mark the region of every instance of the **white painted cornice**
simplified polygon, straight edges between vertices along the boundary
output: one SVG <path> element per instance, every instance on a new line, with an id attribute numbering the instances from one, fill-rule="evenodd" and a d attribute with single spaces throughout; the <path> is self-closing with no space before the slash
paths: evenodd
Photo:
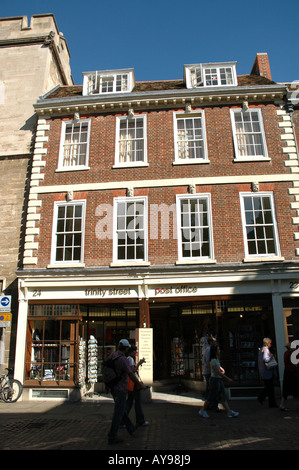
<path id="1" fill-rule="evenodd" d="M 59 193 L 69 191 L 96 191 L 118 189 L 127 189 L 131 187 L 138 188 L 143 188 L 185 186 L 189 186 L 190 184 L 199 185 L 239 184 L 253 183 L 257 181 L 260 183 L 273 182 L 290 182 L 299 181 L 299 174 L 290 174 L 285 174 L 248 175 L 239 175 L 208 177 L 179 178 L 171 179 L 136 180 L 132 181 L 121 181 L 75 184 L 61 185 L 41 186 L 31 187 L 31 193 L 39 194 L 48 193 Z"/>
<path id="2" fill-rule="evenodd" d="M 41 116 L 55 116 L 72 114 L 76 112 L 93 113 L 105 113 L 126 110 L 133 107 L 136 110 L 146 110 L 162 108 L 178 108 L 185 107 L 186 103 L 190 104 L 197 107 L 213 105 L 229 105 L 246 101 L 250 103 L 281 101 L 287 95 L 287 87 L 283 85 L 264 85 L 262 86 L 245 86 L 221 87 L 211 90 L 211 87 L 202 87 L 194 89 L 149 91 L 115 94 L 107 96 L 99 95 L 60 97 L 62 98 L 49 98 L 41 97 L 34 106 L 36 113 Z"/>

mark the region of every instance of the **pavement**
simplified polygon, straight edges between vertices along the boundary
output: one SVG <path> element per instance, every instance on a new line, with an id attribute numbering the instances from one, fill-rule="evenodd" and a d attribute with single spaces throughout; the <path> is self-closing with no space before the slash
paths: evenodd
<path id="1" fill-rule="evenodd" d="M 197 414 L 203 402 L 197 393 L 187 392 L 178 394 L 153 392 L 151 402 L 143 404 L 144 414 L 150 425 L 143 427 L 139 427 L 132 438 L 123 427 L 119 431 L 119 437 L 124 439 L 123 443 L 108 446 L 107 438 L 114 406 L 111 395 L 94 395 L 77 402 L 63 402 L 47 400 L 21 401 L 10 405 L 0 401 L 0 450 L 42 451 L 71 450 L 89 451 L 94 450 L 107 451 L 103 454 L 108 459 L 119 459 L 123 456 L 134 455 L 149 456 L 145 463 L 170 464 L 171 462 L 149 461 L 158 456 L 161 451 L 167 456 L 180 455 L 183 460 L 175 463 L 183 465 L 187 463 L 188 454 L 194 456 L 196 451 L 229 450 L 299 450 L 299 400 L 289 400 L 287 404 L 289 411 L 284 412 L 277 408 L 269 408 L 267 402 L 262 405 L 255 399 L 238 399 L 230 400 L 230 407 L 241 414 L 236 418 L 228 418 L 225 411 L 209 412 L 211 418 L 205 419 Z M 134 422 L 134 409 L 129 416 Z M 122 465 L 123 462 L 113 462 Z"/>

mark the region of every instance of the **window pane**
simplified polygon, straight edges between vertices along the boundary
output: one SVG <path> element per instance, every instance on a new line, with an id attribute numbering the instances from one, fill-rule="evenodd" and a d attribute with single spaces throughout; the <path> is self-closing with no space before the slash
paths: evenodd
<path id="1" fill-rule="evenodd" d="M 119 130 L 119 154 L 118 156 L 119 162 L 126 163 L 134 162 L 139 161 L 144 161 L 145 157 L 144 128 L 144 118 L 134 118 L 128 119 L 120 119 Z"/>
<path id="2" fill-rule="evenodd" d="M 144 220 L 144 201 L 130 201 L 132 200 L 124 202 L 117 202 L 117 217 L 116 226 L 117 248 L 117 259 L 120 260 L 132 260 L 130 261 L 144 260 L 145 254 L 145 243 Z"/>
<path id="3" fill-rule="evenodd" d="M 71 166 L 86 165 L 87 157 L 88 145 L 88 135 L 89 123 L 80 121 L 75 123 L 69 124 L 66 125 L 63 146 L 63 155 L 62 166 L 68 167 Z"/>
<path id="4" fill-rule="evenodd" d="M 208 206 L 208 198 L 189 198 L 180 200 L 180 207 L 181 213 L 180 222 L 181 226 L 180 230 L 181 252 L 183 258 L 211 257 L 211 249 L 210 232 Z"/>
<path id="5" fill-rule="evenodd" d="M 81 260 L 82 234 L 82 204 L 67 204 L 64 206 L 59 206 L 57 212 L 62 217 L 57 221 L 56 238 L 56 256 L 55 260 L 60 262 L 67 261 Z"/>
<path id="6" fill-rule="evenodd" d="M 248 156 L 252 157 L 259 156 L 265 156 L 265 152 L 264 143 L 261 125 L 261 118 L 259 112 L 250 110 L 245 111 L 241 110 L 239 111 L 235 111 L 233 115 L 235 126 L 236 150 L 237 156 Z"/>
<path id="7" fill-rule="evenodd" d="M 202 159 L 205 157 L 204 152 L 204 145 L 202 123 L 202 117 L 189 117 L 187 118 L 177 118 L 177 151 L 179 160 L 196 159 Z"/>
<path id="8" fill-rule="evenodd" d="M 245 218 L 248 255 L 277 255 L 277 244 L 275 238 L 275 233 L 273 213 L 272 205 L 270 196 L 262 196 L 257 195 L 253 196 L 246 196 L 243 198 L 245 211 Z M 247 209 L 253 208 L 253 210 L 245 210 Z"/>

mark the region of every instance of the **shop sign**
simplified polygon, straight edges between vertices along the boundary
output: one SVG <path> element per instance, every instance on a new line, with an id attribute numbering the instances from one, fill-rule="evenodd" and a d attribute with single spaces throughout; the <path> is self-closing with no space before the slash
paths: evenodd
<path id="1" fill-rule="evenodd" d="M 0 313 L 0 328 L 4 328 L 12 326 L 11 325 L 11 313 L 3 313 L 5 314 Z"/>
<path id="2" fill-rule="evenodd" d="M 130 297 L 131 295 L 131 288 L 127 287 L 115 288 L 117 287 L 100 287 L 92 288 L 94 287 L 90 287 L 85 289 L 85 296 L 94 296 L 103 298 L 106 297 Z M 135 289 L 134 292 L 135 294 Z"/>
<path id="3" fill-rule="evenodd" d="M 121 299 L 126 298 L 134 298 L 138 297 L 138 293 L 136 287 L 118 286 L 89 286 L 78 288 L 70 287 L 69 289 L 66 285 L 65 289 L 60 288 L 56 289 L 49 288 L 39 289 L 28 289 L 28 299 L 39 300 L 53 300 L 51 299 L 60 300 L 92 298 L 94 299 L 117 298 Z"/>
<path id="4" fill-rule="evenodd" d="M 151 386 L 153 382 L 153 328 L 140 328 L 136 330 L 136 343 L 138 346 L 138 361 L 144 358 L 145 362 L 139 368 L 139 374 L 142 380 L 145 385 Z"/>
<path id="5" fill-rule="evenodd" d="M 190 285 L 181 285 L 179 286 L 159 286 L 154 288 L 154 295 L 157 296 L 162 296 L 160 297 L 171 295 L 193 295 L 197 293 L 198 289 L 196 286 Z"/>
<path id="6" fill-rule="evenodd" d="M 5 313 L 11 312 L 11 296 L 0 296 L 0 313 L 7 312 Z"/>

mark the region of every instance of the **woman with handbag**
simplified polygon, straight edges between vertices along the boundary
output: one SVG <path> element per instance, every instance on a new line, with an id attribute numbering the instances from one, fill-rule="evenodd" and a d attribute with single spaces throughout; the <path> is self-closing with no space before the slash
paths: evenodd
<path id="1" fill-rule="evenodd" d="M 272 340 L 269 338 L 263 338 L 263 347 L 259 349 L 258 362 L 259 374 L 264 383 L 264 388 L 259 395 L 257 399 L 262 405 L 267 396 L 269 401 L 269 408 L 275 408 L 279 406 L 276 403 L 275 397 L 274 384 L 274 380 L 276 376 L 276 368 L 277 364 L 273 355 L 270 351 L 270 348 L 272 344 Z"/>

